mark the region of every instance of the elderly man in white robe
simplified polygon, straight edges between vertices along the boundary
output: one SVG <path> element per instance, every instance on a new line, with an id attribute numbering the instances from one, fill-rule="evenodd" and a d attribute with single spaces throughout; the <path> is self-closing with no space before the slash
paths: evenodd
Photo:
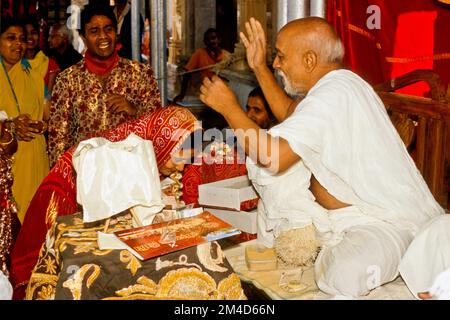
<path id="1" fill-rule="evenodd" d="M 279 87 L 273 74 L 266 64 L 266 38 L 260 23 L 252 18 L 246 25 L 247 36 L 241 32 L 241 38 L 247 50 L 247 61 L 253 70 L 275 116 L 281 123 L 267 131 L 262 130 L 246 116 L 231 90 L 217 76 L 203 81 L 200 98 L 204 103 L 223 115 L 235 132 L 239 142 L 251 159 L 248 164 L 251 178 L 256 188 L 264 191 L 268 185 L 277 184 L 284 187 L 261 195 L 265 210 L 260 211 L 258 238 L 270 247 L 277 235 L 277 229 L 306 227 L 308 219 L 325 239 L 315 264 L 316 281 L 320 289 L 329 294 L 356 297 L 367 294 L 373 289 L 396 278 L 401 258 L 417 231 L 432 218 L 444 213 L 433 197 L 387 115 L 384 105 L 371 86 L 356 74 L 342 68 L 343 46 L 332 27 L 323 19 L 313 17 L 291 21 L 279 31 L 276 43 L 276 55 L 273 66 L 282 78 L 285 90 Z M 278 209 L 273 203 L 281 198 L 286 202 L 292 202 L 291 211 Z M 303 95 L 303 99 L 298 103 L 287 94 Z M 294 210 L 303 200 L 307 204 L 298 210 Z M 289 178 L 294 170 L 299 179 Z M 252 140 L 250 132 L 258 132 Z M 312 177 L 305 186 L 305 177 Z M 317 210 L 317 204 L 326 212 Z"/>

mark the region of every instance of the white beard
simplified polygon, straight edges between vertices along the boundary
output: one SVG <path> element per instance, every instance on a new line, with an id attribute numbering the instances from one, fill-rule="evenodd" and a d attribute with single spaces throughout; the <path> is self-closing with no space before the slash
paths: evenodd
<path id="1" fill-rule="evenodd" d="M 284 89 L 289 95 L 294 96 L 301 94 L 295 89 L 285 73 L 283 71 L 279 70 L 276 70 L 277 74 L 281 77 L 284 88 Z"/>

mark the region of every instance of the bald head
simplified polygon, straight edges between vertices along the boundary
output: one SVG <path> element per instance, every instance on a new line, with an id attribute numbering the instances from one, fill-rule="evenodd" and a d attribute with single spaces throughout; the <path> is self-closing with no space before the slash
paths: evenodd
<path id="1" fill-rule="evenodd" d="M 305 50 L 311 50 L 315 52 L 322 63 L 342 63 L 344 55 L 344 48 L 341 41 L 333 28 L 325 19 L 317 17 L 309 17 L 291 21 L 282 28 L 279 33 L 279 36 L 286 36 L 291 39 L 291 43 L 297 46 L 301 46 Z"/>

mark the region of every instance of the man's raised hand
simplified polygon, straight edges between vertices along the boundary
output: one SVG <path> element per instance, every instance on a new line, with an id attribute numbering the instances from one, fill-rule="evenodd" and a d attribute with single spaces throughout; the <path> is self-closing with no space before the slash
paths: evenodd
<path id="1" fill-rule="evenodd" d="M 230 88 L 217 76 L 213 76 L 211 79 L 207 78 L 204 79 L 201 87 L 200 88 L 200 95 L 199 97 L 201 101 L 224 116 L 226 112 L 230 112 L 234 107 L 240 108 L 236 97 Z"/>
<path id="2" fill-rule="evenodd" d="M 251 69 L 255 71 L 260 67 L 266 67 L 266 38 L 264 30 L 260 22 L 253 18 L 250 18 L 249 22 L 246 22 L 245 25 L 248 37 L 242 32 L 240 33 L 240 37 L 246 49 L 247 61 Z"/>

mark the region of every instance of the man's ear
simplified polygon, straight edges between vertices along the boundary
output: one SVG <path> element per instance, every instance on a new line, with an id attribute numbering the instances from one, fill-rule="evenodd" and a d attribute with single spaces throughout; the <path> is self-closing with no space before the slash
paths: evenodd
<path id="1" fill-rule="evenodd" d="M 86 39 L 83 34 L 79 33 L 79 35 L 82 40 L 84 44 L 85 48 L 87 48 L 87 43 Z"/>
<path id="2" fill-rule="evenodd" d="M 308 51 L 304 53 L 302 62 L 304 66 L 306 72 L 311 73 L 314 71 L 317 65 L 318 58 L 316 52 L 315 52 L 312 50 L 308 50 Z"/>

